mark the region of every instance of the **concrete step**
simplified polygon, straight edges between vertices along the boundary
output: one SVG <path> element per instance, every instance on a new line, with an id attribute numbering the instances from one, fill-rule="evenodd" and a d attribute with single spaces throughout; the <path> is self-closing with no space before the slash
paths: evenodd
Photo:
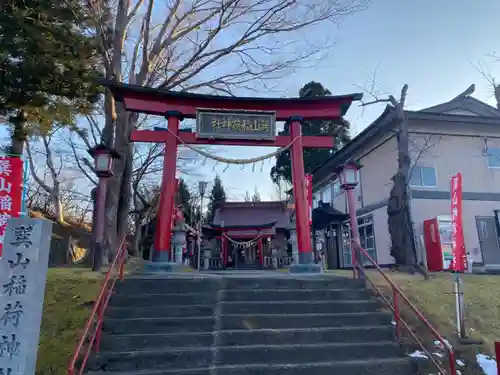
<path id="1" fill-rule="evenodd" d="M 164 279 L 138 278 L 130 278 L 121 283 L 117 283 L 116 291 L 120 294 L 137 294 L 150 293 L 157 294 L 174 292 L 177 293 L 202 293 L 206 292 L 211 293 L 215 292 L 220 288 L 220 284 L 217 280 L 203 279 L 174 279 L 170 278 Z"/>
<path id="2" fill-rule="evenodd" d="M 188 305 L 192 304 L 196 305 L 205 304 L 216 304 L 216 293 L 171 293 L 153 294 L 149 293 L 139 294 L 129 294 L 119 293 L 113 295 L 110 300 L 110 305 L 113 306 L 169 306 L 178 305 Z"/>
<path id="3" fill-rule="evenodd" d="M 166 306 L 138 306 L 140 307 L 133 306 L 129 307 L 121 306 L 109 306 L 106 310 L 106 317 L 113 318 L 139 318 L 162 317 L 178 317 L 201 316 L 210 316 L 213 314 L 214 306 L 213 304 L 203 305 L 188 305 Z"/>
<path id="4" fill-rule="evenodd" d="M 359 280 L 354 281 L 348 278 L 340 277 L 305 277 L 296 279 L 286 278 L 228 278 L 225 282 L 225 289 L 232 290 L 236 290 L 275 289 L 343 289 L 347 288 L 358 289 L 365 287 L 365 284 Z"/>
<path id="5" fill-rule="evenodd" d="M 346 360 L 351 360 L 375 358 L 387 358 L 396 357 L 403 354 L 403 351 L 399 344 L 392 341 L 380 341 L 378 342 L 338 343 L 325 343 L 302 345 L 291 344 L 287 345 L 264 345 L 242 346 L 227 346 L 218 348 L 217 360 L 216 364 L 227 365 L 240 365 L 257 363 L 278 364 L 288 363 L 289 364 L 303 364 L 323 361 L 327 359 L 332 362 Z"/>
<path id="6" fill-rule="evenodd" d="M 202 348 L 178 348 L 117 352 L 102 352 L 92 359 L 89 370 L 126 371 L 141 369 L 178 369 L 197 368 L 211 365 L 215 359 L 215 365 L 229 366 L 234 365 L 245 365 L 258 363 L 275 364 L 306 364 L 323 361 L 327 358 L 332 362 L 365 359 L 393 358 L 403 354 L 401 347 L 392 341 L 382 341 L 367 343 L 347 343 L 299 345 L 275 345 L 233 346 L 217 347 L 215 357 L 210 347 Z"/>
<path id="7" fill-rule="evenodd" d="M 339 313 L 317 314 L 242 314 L 224 315 L 220 317 L 220 327 L 224 330 L 234 330 L 241 329 L 245 330 L 254 329 L 310 328 L 325 327 L 360 326 L 386 325 L 390 327 L 392 318 L 390 314 L 383 312 L 361 312 L 359 313 Z"/>
<path id="8" fill-rule="evenodd" d="M 379 304 L 376 300 L 342 301 L 302 301 L 298 300 L 286 301 L 276 301 L 271 300 L 267 301 L 235 302 L 224 302 L 220 304 L 222 314 L 249 314 L 253 313 L 260 314 L 282 314 L 285 312 L 289 314 L 332 313 L 366 312 L 375 311 L 379 308 Z"/>
<path id="9" fill-rule="evenodd" d="M 306 301 L 327 300 L 331 301 L 344 300 L 353 300 L 368 299 L 373 295 L 369 290 L 352 289 L 346 289 L 264 289 L 242 290 L 223 290 L 221 293 L 225 301 Z"/>
<path id="10" fill-rule="evenodd" d="M 161 368 L 170 369 L 179 369 L 179 370 L 191 368 L 209 367 L 212 363 L 213 354 L 209 347 L 203 348 L 191 349 L 180 349 L 164 350 L 166 349 L 144 351 L 140 350 L 121 352 L 102 352 L 96 355 L 90 362 L 87 370 L 94 371 L 131 371 L 143 369 L 157 369 Z"/>
<path id="11" fill-rule="evenodd" d="M 105 319 L 103 323 L 103 332 L 111 334 L 139 334 L 162 333 L 206 332 L 212 332 L 214 325 L 214 320 L 212 316 L 206 316 L 204 317 L 192 317 L 174 318 L 170 317 L 152 318 L 112 319 Z"/>
<path id="12" fill-rule="evenodd" d="M 221 331 L 219 335 L 219 344 L 225 346 L 260 345 L 284 345 L 292 343 L 297 344 L 308 344 L 331 343 L 339 342 L 341 343 L 356 342 L 389 341 L 394 340 L 394 330 L 392 326 L 380 326 L 348 327 L 302 328 L 304 329 L 265 329 L 243 330 Z"/>
<path id="13" fill-rule="evenodd" d="M 184 332 L 180 333 L 161 333 L 139 334 L 103 334 L 100 348 L 104 351 L 132 351 L 140 348 L 141 350 L 154 349 L 159 347 L 164 348 L 189 347 L 208 347 L 212 345 L 214 337 L 212 332 Z"/>
<path id="14" fill-rule="evenodd" d="M 338 375 L 382 375 L 386 374 L 391 375 L 417 375 L 417 371 L 410 358 L 404 358 L 397 357 L 393 358 L 387 358 L 378 360 L 370 359 L 349 361 L 331 362 L 326 361 L 307 364 L 277 364 L 273 365 L 265 364 L 249 364 L 233 366 L 217 366 L 211 370 L 210 368 L 175 370 L 160 369 L 152 370 L 141 370 L 126 372 L 113 372 L 112 375 L 212 375 L 215 373 L 218 375 Z M 109 372 L 90 372 L 86 375 L 103 375 L 110 374 Z"/>
<path id="15" fill-rule="evenodd" d="M 218 341 L 221 346 L 264 345 L 283 345 L 291 343 L 298 344 L 309 344 L 343 342 L 356 342 L 389 341 L 394 338 L 394 329 L 389 326 L 367 326 L 365 327 L 338 327 L 291 329 L 266 329 L 221 331 L 218 336 Z M 142 350 L 159 348 L 194 347 L 207 347 L 212 345 L 214 338 L 212 332 L 185 332 L 181 333 L 121 334 L 104 334 L 101 343 L 102 351 L 131 351 L 138 348 Z"/>
<path id="16" fill-rule="evenodd" d="M 275 365 L 261 364 L 254 364 L 234 366 L 226 366 L 217 368 L 217 375 L 319 375 L 417 375 L 415 368 L 410 359 L 397 357 L 392 358 L 376 359 L 367 359 L 359 360 L 327 362 L 328 359 L 321 362 L 305 364 L 279 364 Z M 146 374 L 149 375 L 167 375 L 168 373 L 164 372 L 162 373 Z M 137 375 L 143 374 L 133 374 Z"/>

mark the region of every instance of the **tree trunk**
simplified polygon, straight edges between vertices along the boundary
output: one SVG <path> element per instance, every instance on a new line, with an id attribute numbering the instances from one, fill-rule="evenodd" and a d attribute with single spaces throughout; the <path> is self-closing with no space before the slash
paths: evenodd
<path id="1" fill-rule="evenodd" d="M 141 223 L 144 219 L 144 215 L 141 213 L 136 215 L 135 222 L 135 230 L 134 234 L 131 248 L 130 255 L 134 257 L 138 255 L 139 254 L 139 250 L 142 239 L 142 232 Z"/>
<path id="2" fill-rule="evenodd" d="M 397 115 L 398 129 L 397 137 L 398 159 L 398 168 L 397 172 L 393 177 L 393 187 L 391 190 L 387 209 L 388 219 L 388 225 L 392 243 L 391 254 L 394 258 L 397 265 L 402 267 L 408 271 L 413 272 L 417 264 L 413 238 L 413 227 L 410 221 L 410 201 L 408 191 L 409 176 L 411 160 L 409 152 L 409 145 L 408 122 L 404 108 L 403 109 L 405 92 L 400 101 L 395 107 Z"/>
<path id="3" fill-rule="evenodd" d="M 394 182 L 394 186 L 391 190 L 387 211 L 388 215 L 388 225 L 392 243 L 391 254 L 394 258 L 397 265 L 411 268 L 415 266 L 416 260 L 413 250 L 412 230 L 412 226 L 409 220 L 409 215 L 408 194 L 407 190 L 406 179 L 399 171 L 393 178 Z"/>
<path id="4" fill-rule="evenodd" d="M 13 155 L 22 155 L 24 150 L 24 144 L 27 139 L 26 122 L 26 114 L 24 111 L 20 111 L 16 116 L 10 119 L 11 127 L 12 125 L 11 144 L 9 153 Z"/>
<path id="5" fill-rule="evenodd" d="M 117 111 L 115 139 L 113 147 L 121 157 L 114 162 L 114 176 L 108 180 L 108 192 L 106 202 L 106 237 L 104 241 L 108 256 L 111 260 L 120 244 L 118 242 L 122 240 L 126 234 L 128 229 L 128 218 L 132 192 L 131 189 L 133 154 L 133 147 L 129 140 L 130 130 L 136 127 L 138 117 L 136 115 L 127 113 L 119 103 L 117 103 Z"/>

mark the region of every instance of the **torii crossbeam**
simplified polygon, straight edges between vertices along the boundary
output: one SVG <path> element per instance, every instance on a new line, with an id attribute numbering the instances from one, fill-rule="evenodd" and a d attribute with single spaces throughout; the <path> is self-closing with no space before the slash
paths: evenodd
<path id="1" fill-rule="evenodd" d="M 172 213 L 174 201 L 176 161 L 178 144 L 205 144 L 209 145 L 285 147 L 290 144 L 292 168 L 293 192 L 296 213 L 297 237 L 300 263 L 309 264 L 313 263 L 313 257 L 306 196 L 303 148 L 334 148 L 334 138 L 325 136 L 302 136 L 301 126 L 302 120 L 335 120 L 345 115 L 352 102 L 361 99 L 362 94 L 356 94 L 310 98 L 269 98 L 227 97 L 166 91 L 108 81 L 103 84 L 110 89 L 115 99 L 123 104 L 127 111 L 164 116 L 168 119 L 168 131 L 142 130 L 131 131 L 131 142 L 152 142 L 165 144 L 164 164 L 155 244 L 156 261 L 166 261 L 170 250 Z M 197 133 L 179 131 L 179 123 L 185 118 L 197 119 Z M 275 121 L 287 121 L 290 125 L 290 136 L 275 136 Z"/>

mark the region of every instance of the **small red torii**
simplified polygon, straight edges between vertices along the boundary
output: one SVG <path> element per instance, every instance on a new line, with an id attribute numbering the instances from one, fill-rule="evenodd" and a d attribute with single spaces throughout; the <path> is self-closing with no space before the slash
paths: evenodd
<path id="1" fill-rule="evenodd" d="M 327 136 L 302 136 L 301 123 L 305 120 L 335 120 L 345 115 L 352 102 L 361 99 L 362 94 L 354 94 L 338 96 L 326 96 L 311 98 L 272 98 L 228 97 L 167 91 L 109 81 L 103 83 L 111 91 L 115 99 L 123 104 L 126 110 L 140 113 L 165 116 L 168 122 L 168 131 L 146 130 L 132 130 L 130 138 L 132 142 L 152 142 L 165 144 L 164 164 L 155 242 L 156 261 L 167 261 L 171 240 L 172 213 L 174 208 L 175 180 L 177 150 L 179 143 L 195 145 L 200 144 L 212 145 L 285 147 L 291 144 L 292 177 L 299 256 L 299 263 L 309 264 L 313 263 L 312 248 L 305 185 L 305 176 L 303 156 L 303 148 L 334 148 L 334 138 Z M 200 129 L 214 123 L 216 116 L 234 117 L 240 125 L 240 118 L 249 118 L 256 123 L 258 118 L 272 118 L 274 126 L 253 127 L 247 132 L 239 132 L 226 128 L 217 133 L 213 128 L 210 136 L 200 134 Z M 179 124 L 184 118 L 197 119 L 198 125 L 198 133 L 179 131 Z M 275 136 L 275 121 L 287 121 L 290 125 L 290 135 Z M 202 119 L 202 114 L 208 119 L 208 123 Z"/>

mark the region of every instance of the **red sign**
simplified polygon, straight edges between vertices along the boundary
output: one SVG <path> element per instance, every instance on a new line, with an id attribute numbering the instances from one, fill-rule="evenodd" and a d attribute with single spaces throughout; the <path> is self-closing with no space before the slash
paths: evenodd
<path id="1" fill-rule="evenodd" d="M 19 217 L 21 212 L 23 175 L 23 161 L 17 157 L 0 157 L 0 257 L 2 254 L 3 240 L 4 238 L 7 221 L 10 217 Z"/>
<path id="2" fill-rule="evenodd" d="M 452 253 L 453 257 L 451 262 L 450 269 L 459 272 L 464 272 L 467 268 L 467 255 L 465 249 L 462 221 L 462 176 L 460 172 L 451 177 L 451 209 L 452 231 Z"/>
<path id="3" fill-rule="evenodd" d="M 312 203 L 313 199 L 312 188 L 312 181 L 313 175 L 310 174 L 306 174 L 305 177 L 306 197 L 308 205 L 309 219 L 309 224 L 311 227 L 312 223 Z"/>

